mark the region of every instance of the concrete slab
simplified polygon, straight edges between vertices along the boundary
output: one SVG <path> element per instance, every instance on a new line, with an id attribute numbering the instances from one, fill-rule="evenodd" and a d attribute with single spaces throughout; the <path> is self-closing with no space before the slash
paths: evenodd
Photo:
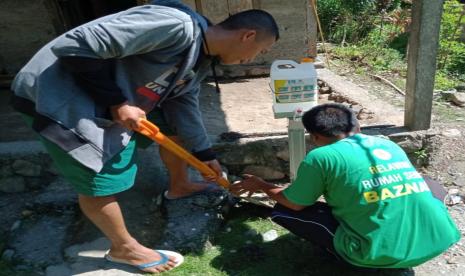
<path id="1" fill-rule="evenodd" d="M 287 131 L 287 119 L 274 119 L 272 108 L 272 99 L 269 84 L 269 78 L 257 78 L 255 79 L 239 79 L 232 82 L 220 82 L 221 93 L 217 94 L 214 87 L 214 83 L 204 83 L 200 99 L 200 104 L 206 126 L 209 134 L 216 136 L 226 132 L 237 132 L 243 134 L 269 134 Z"/>

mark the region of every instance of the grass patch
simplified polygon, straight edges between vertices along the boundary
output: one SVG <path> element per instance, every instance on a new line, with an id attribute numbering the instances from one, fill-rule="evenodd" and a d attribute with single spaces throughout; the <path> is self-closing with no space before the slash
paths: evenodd
<path id="1" fill-rule="evenodd" d="M 360 275 L 361 271 L 352 271 L 346 266 L 333 260 L 329 253 L 312 245 L 312 244 L 297 237 L 265 217 L 257 215 L 257 206 L 250 207 L 234 208 L 227 223 L 212 241 L 213 247 L 200 254 L 189 253 L 185 255 L 185 263 L 171 272 L 164 273 L 163 275 L 189 276 L 212 275 L 228 275 L 241 276 L 252 275 L 256 276 L 283 275 Z M 276 240 L 269 242 L 263 242 L 261 234 L 273 229 L 277 230 L 279 236 Z"/>

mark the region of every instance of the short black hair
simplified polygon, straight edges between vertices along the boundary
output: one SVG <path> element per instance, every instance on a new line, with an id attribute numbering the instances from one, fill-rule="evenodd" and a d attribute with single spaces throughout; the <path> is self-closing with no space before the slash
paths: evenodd
<path id="1" fill-rule="evenodd" d="M 328 104 L 324 104 L 314 107 L 305 113 L 302 118 L 302 122 L 306 130 L 310 133 L 315 133 L 327 137 L 334 137 L 340 134 L 347 134 L 355 130 L 358 125 L 356 117 L 353 111 L 349 108 L 341 104 L 330 103 Z"/>
<path id="2" fill-rule="evenodd" d="M 274 36 L 276 41 L 280 38 L 278 26 L 275 20 L 272 15 L 265 11 L 256 9 L 251 9 L 234 14 L 230 16 L 223 21 L 218 24 L 218 25 L 227 30 L 232 30 L 247 29 L 256 30 L 259 37 L 261 34 L 265 34 L 269 36 Z"/>

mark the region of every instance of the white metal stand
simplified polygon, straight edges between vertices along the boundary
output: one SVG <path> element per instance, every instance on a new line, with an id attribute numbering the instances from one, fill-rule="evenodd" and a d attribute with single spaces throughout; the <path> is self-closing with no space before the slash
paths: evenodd
<path id="1" fill-rule="evenodd" d="M 298 168 L 301 162 L 302 162 L 306 155 L 305 134 L 305 130 L 300 118 L 294 116 L 294 118 L 289 118 L 288 133 L 289 152 L 290 168 L 290 179 L 291 181 L 295 180 L 297 173 Z"/>

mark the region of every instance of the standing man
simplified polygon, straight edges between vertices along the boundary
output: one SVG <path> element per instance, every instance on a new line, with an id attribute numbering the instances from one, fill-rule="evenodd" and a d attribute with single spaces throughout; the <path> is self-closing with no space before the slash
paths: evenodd
<path id="1" fill-rule="evenodd" d="M 445 193 L 439 183 L 432 181 L 425 181 L 412 165 L 403 150 L 396 144 L 386 139 L 361 134 L 356 117 L 350 109 L 340 104 L 325 104 L 314 107 L 303 115 L 302 122 L 318 148 L 310 151 L 299 167 L 296 178 L 287 188 L 277 186 L 250 175 L 240 183 L 233 185 L 231 189 L 236 193 L 263 191 L 278 202 L 272 213 L 273 220 L 293 233 L 327 249 L 337 257 L 354 266 L 374 268 L 411 268 L 429 260 L 445 251 L 460 239 L 460 233 L 448 213 L 443 203 Z M 317 201 L 323 195 L 327 203 Z"/>
<path id="2" fill-rule="evenodd" d="M 44 46 L 17 75 L 11 88 L 14 92 L 13 105 L 22 114 L 37 133 L 58 168 L 79 194 L 79 203 L 82 211 L 111 241 L 111 248 L 107 255 L 107 259 L 131 264 L 147 272 L 163 272 L 177 265 L 174 253 L 167 257 L 140 244 L 128 233 L 115 195 L 133 186 L 137 168 L 135 152 L 138 141 L 133 134 L 141 118 L 151 117 L 165 134 L 184 145 L 187 149 L 221 175 L 221 168 L 213 152 L 201 118 L 198 99 L 201 83 L 214 63 L 235 64 L 250 62 L 259 54 L 268 50 L 279 37 L 278 28 L 272 16 L 264 11 L 250 10 L 233 15 L 217 25 L 210 25 L 207 20 L 178 1 L 160 1 L 147 5 L 135 7 L 125 11 L 100 18 L 69 31 Z M 171 198 L 184 197 L 207 188 L 204 184 L 196 184 L 189 182 L 186 163 L 161 147 L 161 157 L 169 172 L 170 180 L 167 196 Z"/>

